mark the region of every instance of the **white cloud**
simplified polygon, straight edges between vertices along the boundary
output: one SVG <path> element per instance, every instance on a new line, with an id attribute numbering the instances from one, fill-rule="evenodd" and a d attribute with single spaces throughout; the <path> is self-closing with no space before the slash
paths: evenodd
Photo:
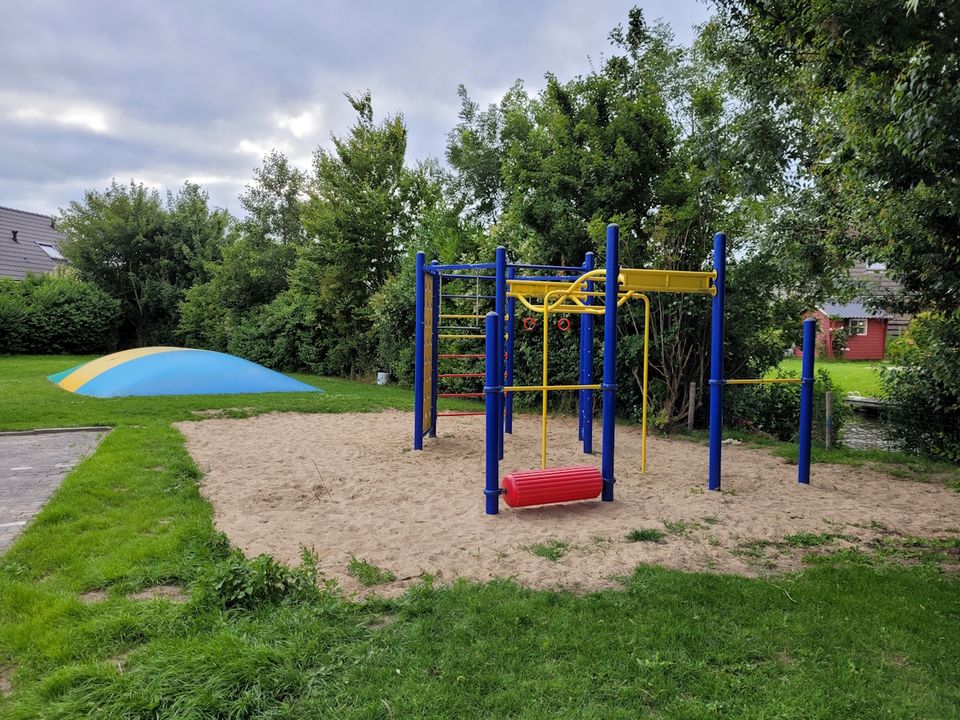
<path id="1" fill-rule="evenodd" d="M 282 140 L 278 140 L 274 138 L 267 138 L 260 140 L 245 139 L 240 140 L 234 149 L 234 152 L 261 158 L 272 150 L 277 150 L 285 153 L 289 151 L 290 147 L 289 143 Z"/>
<path id="2" fill-rule="evenodd" d="M 286 129 L 296 138 L 300 139 L 313 133 L 317 125 L 317 120 L 316 115 L 320 114 L 309 110 L 305 110 L 298 115 L 294 116 L 283 114 L 279 114 L 275 115 L 277 128 Z"/>
<path id="3" fill-rule="evenodd" d="M 21 96 L 11 93 L 1 93 L 0 102 L 5 107 L 13 109 L 7 113 L 8 117 L 16 121 L 54 125 L 74 126 L 99 134 L 107 133 L 111 130 L 110 113 L 106 109 L 84 102 L 73 102 L 69 99 L 52 96 Z"/>

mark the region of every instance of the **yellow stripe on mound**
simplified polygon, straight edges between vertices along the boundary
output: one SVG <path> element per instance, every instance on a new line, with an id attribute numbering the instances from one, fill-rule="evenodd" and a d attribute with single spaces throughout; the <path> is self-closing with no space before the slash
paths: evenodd
<path id="1" fill-rule="evenodd" d="M 62 379 L 58 384 L 67 391 L 74 392 L 86 383 L 102 373 L 126 362 L 154 354 L 182 350 L 184 348 L 156 346 L 152 347 L 139 348 L 122 351 L 102 357 L 87 363 Z"/>

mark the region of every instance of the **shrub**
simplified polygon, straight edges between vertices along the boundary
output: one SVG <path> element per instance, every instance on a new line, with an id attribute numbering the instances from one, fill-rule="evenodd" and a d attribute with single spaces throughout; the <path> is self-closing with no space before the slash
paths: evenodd
<path id="1" fill-rule="evenodd" d="M 912 322 L 902 343 L 898 343 L 897 352 L 899 366 L 884 370 L 881 377 L 889 404 L 889 431 L 909 450 L 960 464 L 960 311 L 950 316 L 925 313 L 918 315 Z"/>
<path id="2" fill-rule="evenodd" d="M 728 386 L 725 395 L 724 415 L 726 424 L 753 432 L 766 434 L 782 441 L 796 441 L 799 427 L 799 411 L 801 388 L 799 384 L 778 383 L 746 386 Z M 824 438 L 825 393 L 829 391 L 833 392 L 835 397 L 833 424 L 834 437 L 838 437 L 851 412 L 845 403 L 839 401 L 841 392 L 834 384 L 826 371 L 818 370 L 814 389 L 813 438 L 822 442 Z M 796 377 L 796 373 L 780 371 L 776 377 Z"/>
<path id="3" fill-rule="evenodd" d="M 319 591 L 317 586 L 318 574 L 316 558 L 310 551 L 303 549 L 301 566 L 292 569 L 275 561 L 272 557 L 263 554 L 249 561 L 240 551 L 233 551 L 227 558 L 216 564 L 199 580 L 199 595 L 201 602 L 225 609 L 255 609 L 259 607 L 292 602 L 301 602 L 315 598 Z"/>
<path id="4" fill-rule="evenodd" d="M 48 353 L 78 354 L 107 352 L 115 349 L 121 316 L 120 303 L 95 286 L 66 275 L 29 276 L 21 282 L 5 281 L 0 286 L 0 353 Z"/>

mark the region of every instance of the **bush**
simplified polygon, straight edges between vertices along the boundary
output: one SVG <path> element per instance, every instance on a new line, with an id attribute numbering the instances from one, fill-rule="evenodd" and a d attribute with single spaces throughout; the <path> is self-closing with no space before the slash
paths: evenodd
<path id="1" fill-rule="evenodd" d="M 0 353 L 83 354 L 109 352 L 116 348 L 121 312 L 120 303 L 95 286 L 66 275 L 29 276 L 21 282 L 6 280 L 0 284 Z"/>
<path id="2" fill-rule="evenodd" d="M 240 551 L 234 551 L 225 559 L 215 565 L 199 582 L 200 602 L 227 610 L 234 609 L 254 609 L 265 606 L 304 601 L 315 598 L 319 591 L 317 584 L 319 574 L 317 568 L 316 557 L 304 548 L 300 567 L 291 569 L 277 562 L 268 555 L 261 555 L 249 561 Z"/>
<path id="3" fill-rule="evenodd" d="M 725 398 L 724 414 L 725 424 L 752 432 L 766 434 L 782 441 L 794 441 L 798 438 L 801 385 L 777 383 L 771 384 L 740 386 L 728 386 L 724 394 Z M 825 440 L 824 421 L 826 391 L 834 392 L 834 408 L 833 428 L 834 438 L 838 437 L 851 412 L 845 403 L 841 402 L 840 393 L 825 370 L 818 370 L 814 389 L 813 438 L 821 443 Z M 797 377 L 796 373 L 781 372 L 776 377 Z"/>
<path id="4" fill-rule="evenodd" d="M 908 450 L 960 464 L 960 311 L 950 316 L 922 313 L 913 320 L 905 337 L 897 343 L 897 366 L 884 370 L 882 376 L 886 397 L 890 401 L 889 416 L 890 433 Z"/>

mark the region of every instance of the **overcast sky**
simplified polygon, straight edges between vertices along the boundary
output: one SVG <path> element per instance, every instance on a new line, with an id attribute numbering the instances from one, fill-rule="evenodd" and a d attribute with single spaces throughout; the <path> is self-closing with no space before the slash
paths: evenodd
<path id="1" fill-rule="evenodd" d="M 405 116 L 409 134 L 407 161 L 443 156 L 446 136 L 458 117 L 457 85 L 461 83 L 484 105 L 498 99 L 518 77 L 537 90 L 547 70 L 565 80 L 590 68 L 589 61 L 609 52 L 608 33 L 639 0 L 383 1 L 346 0 L 257 2 L 185 0 L 45 1 L 3 2 L 0 39 L 4 60 L 0 70 L 0 205 L 50 214 L 81 196 L 85 188 L 105 189 L 112 177 L 124 182 L 132 178 L 160 188 L 175 188 L 188 179 L 203 185 L 217 204 L 239 213 L 237 198 L 266 151 L 277 147 L 306 169 L 314 147 L 329 146 L 330 135 L 344 133 L 354 117 L 342 93 L 371 89 L 376 118 L 399 111 Z M 706 20 L 709 10 L 702 0 L 648 0 L 640 3 L 648 20 L 662 18 L 672 25 L 679 41 L 690 42 L 693 26 Z"/>

